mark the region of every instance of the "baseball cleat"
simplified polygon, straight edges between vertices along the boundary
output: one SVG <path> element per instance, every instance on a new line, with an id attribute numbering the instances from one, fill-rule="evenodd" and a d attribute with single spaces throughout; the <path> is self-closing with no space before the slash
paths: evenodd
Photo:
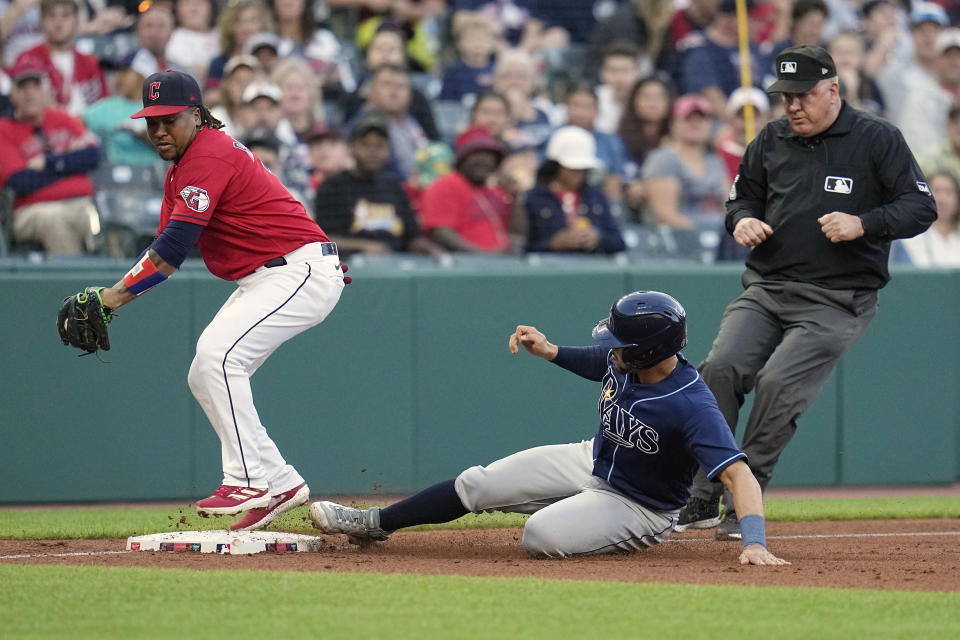
<path id="1" fill-rule="evenodd" d="M 349 543 L 363 546 L 375 541 L 382 541 L 387 539 L 391 533 L 380 528 L 379 517 L 380 507 L 374 507 L 364 510 L 348 507 L 329 501 L 319 501 L 312 504 L 309 511 L 310 517 L 315 527 L 324 533 L 333 534 L 347 534 Z"/>
<path id="2" fill-rule="evenodd" d="M 742 540 L 742 535 L 738 518 L 734 512 L 728 512 L 724 517 L 722 521 L 717 527 L 715 534 L 715 539 L 721 541 Z"/>
<path id="3" fill-rule="evenodd" d="M 721 520 L 719 513 L 719 499 L 712 501 L 694 497 L 690 499 L 687 505 L 681 509 L 674 530 L 678 532 L 682 532 L 688 529 L 708 529 L 718 526 Z"/>
<path id="4" fill-rule="evenodd" d="M 226 485 L 222 485 L 210 496 L 196 502 L 195 506 L 199 515 L 203 516 L 210 515 L 233 515 L 252 508 L 263 508 L 268 506 L 271 498 L 268 489 L 263 489 Z"/>
<path id="5" fill-rule="evenodd" d="M 251 531 L 265 528 L 280 515 L 306 503 L 309 498 L 309 488 L 305 482 L 285 492 L 270 496 L 270 503 L 265 508 L 252 508 L 242 518 L 231 524 L 230 530 L 237 531 Z"/>

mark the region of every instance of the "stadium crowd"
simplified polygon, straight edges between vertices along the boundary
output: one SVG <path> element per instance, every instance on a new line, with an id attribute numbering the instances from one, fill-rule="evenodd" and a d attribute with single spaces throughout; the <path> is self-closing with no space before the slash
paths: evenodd
<path id="1" fill-rule="evenodd" d="M 893 259 L 919 265 L 960 265 L 960 0 L 747 0 L 752 88 L 741 88 L 736 1 L 728 0 L 0 0 L 0 167 L 2 248 L 15 253 L 137 255 L 156 229 L 164 167 L 147 141 L 144 121 L 128 118 L 141 107 L 142 80 L 158 70 L 176 69 L 194 74 L 215 117 L 273 171 L 347 255 L 407 252 L 436 256 L 454 252 L 518 255 L 541 252 L 643 255 L 662 250 L 697 261 L 742 260 L 745 251 L 731 242 L 723 227 L 724 204 L 747 141 L 747 109 L 757 130 L 783 113 L 783 104 L 763 91 L 775 78 L 773 63 L 778 52 L 796 44 L 820 44 L 834 57 L 845 102 L 897 124 L 921 165 L 937 201 L 939 220 L 925 234 L 899 244 Z"/>

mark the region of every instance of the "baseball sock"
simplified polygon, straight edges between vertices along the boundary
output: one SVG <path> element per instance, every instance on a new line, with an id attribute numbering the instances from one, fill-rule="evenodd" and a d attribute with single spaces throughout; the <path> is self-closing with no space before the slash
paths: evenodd
<path id="1" fill-rule="evenodd" d="M 406 499 L 380 510 L 380 527 L 385 531 L 394 531 L 401 528 L 422 524 L 443 523 L 453 520 L 468 513 L 455 490 L 455 478 L 434 485 Z"/>

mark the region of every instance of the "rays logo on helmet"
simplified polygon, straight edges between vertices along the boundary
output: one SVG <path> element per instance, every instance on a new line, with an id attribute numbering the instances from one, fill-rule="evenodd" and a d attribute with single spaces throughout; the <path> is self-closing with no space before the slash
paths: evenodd
<path id="1" fill-rule="evenodd" d="M 187 186 L 179 193 L 189 208 L 197 212 L 201 213 L 207 210 L 210 203 L 208 193 L 203 189 L 192 186 Z"/>
<path id="2" fill-rule="evenodd" d="M 916 183 L 918 190 L 932 197 L 932 193 L 927 183 L 922 181 L 916 181 Z"/>

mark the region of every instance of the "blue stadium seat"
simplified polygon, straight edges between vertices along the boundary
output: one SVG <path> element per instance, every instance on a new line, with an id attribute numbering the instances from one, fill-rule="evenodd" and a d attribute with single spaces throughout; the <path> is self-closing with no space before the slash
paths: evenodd
<path id="1" fill-rule="evenodd" d="M 428 73 L 418 72 L 414 72 L 410 74 L 411 86 L 415 89 L 420 91 L 428 100 L 432 101 L 438 96 L 442 88 L 442 80 Z"/>
<path id="2" fill-rule="evenodd" d="M 457 135 L 467 126 L 469 119 L 469 110 L 459 101 L 436 101 L 432 103 L 432 107 L 436 122 L 442 138 L 446 142 L 453 146 Z"/>
<path id="3" fill-rule="evenodd" d="M 623 235 L 631 261 L 640 262 L 654 260 L 659 261 L 710 264 L 715 262 L 721 237 L 719 230 L 709 229 L 678 230 L 663 226 L 629 224 L 624 226 Z"/>
<path id="4" fill-rule="evenodd" d="M 129 257 L 138 255 L 150 242 L 155 235 L 159 223 L 162 200 L 162 183 L 166 168 L 166 163 L 144 166 L 104 163 L 90 175 L 97 188 L 94 199 L 100 218 L 104 252 L 115 257 Z"/>
<path id="5" fill-rule="evenodd" d="M 120 31 L 108 34 L 91 34 L 78 37 L 75 45 L 80 52 L 96 56 L 104 67 L 117 69 L 124 58 L 138 49 L 140 45 L 134 33 L 125 31 Z"/>

